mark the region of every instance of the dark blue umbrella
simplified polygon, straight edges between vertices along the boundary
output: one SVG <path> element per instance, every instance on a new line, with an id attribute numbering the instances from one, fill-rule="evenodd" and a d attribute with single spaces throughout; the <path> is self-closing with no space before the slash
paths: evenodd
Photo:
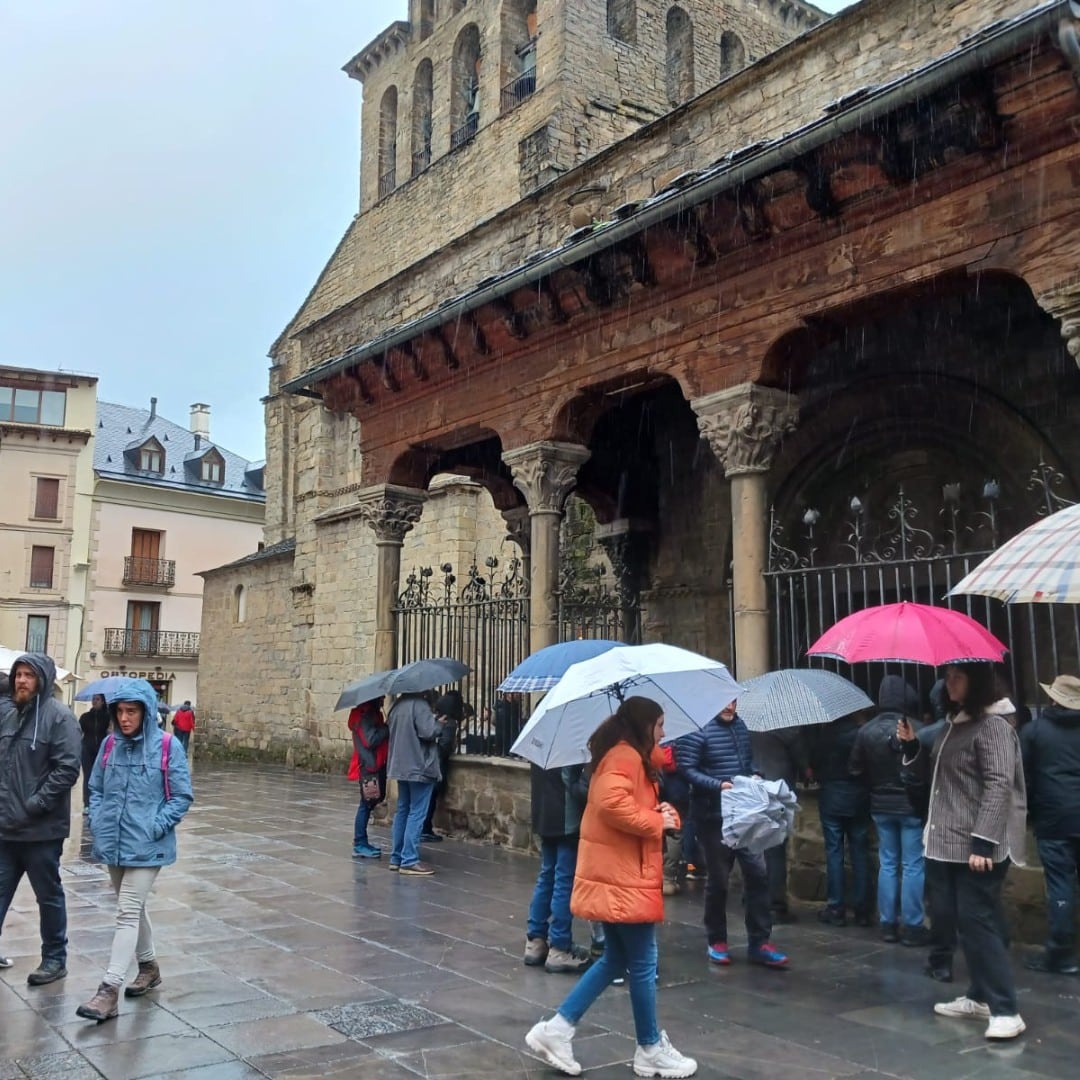
<path id="1" fill-rule="evenodd" d="M 399 668 L 377 673 L 346 686 L 339 697 L 335 710 L 355 707 L 365 702 L 389 695 L 421 692 L 456 682 L 469 672 L 470 668 L 460 661 L 449 658 L 434 658 L 414 661 Z"/>

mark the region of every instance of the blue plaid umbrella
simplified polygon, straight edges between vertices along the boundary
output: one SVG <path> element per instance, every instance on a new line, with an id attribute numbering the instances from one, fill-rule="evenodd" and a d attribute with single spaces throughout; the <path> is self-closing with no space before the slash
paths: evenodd
<path id="1" fill-rule="evenodd" d="M 949 596 L 972 594 L 987 596 L 1009 603 L 1048 603 L 1071 604 L 1080 603 L 1080 504 L 1060 510 L 1033 524 L 996 550 L 950 591 Z"/>
<path id="2" fill-rule="evenodd" d="M 131 680 L 126 676 L 107 676 L 88 683 L 75 694 L 75 701 L 91 701 L 95 695 L 101 695 L 106 697 L 120 685 Z"/>
<path id="3" fill-rule="evenodd" d="M 822 669 L 785 669 L 768 673 L 746 681 L 738 699 L 738 714 L 751 731 L 763 732 L 798 726 L 826 723 L 873 706 L 873 702 L 862 690 L 840 675 Z"/>
<path id="4" fill-rule="evenodd" d="M 514 693 L 527 693 L 547 691 L 555 686 L 571 665 L 592 658 L 622 643 L 603 639 L 579 639 L 559 643 L 543 648 L 530 656 L 510 672 L 497 688 L 499 692 Z"/>

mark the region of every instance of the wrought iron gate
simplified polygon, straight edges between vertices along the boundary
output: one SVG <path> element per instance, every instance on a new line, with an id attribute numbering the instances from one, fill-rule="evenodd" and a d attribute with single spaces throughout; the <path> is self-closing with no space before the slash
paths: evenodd
<path id="1" fill-rule="evenodd" d="M 988 627 L 1010 647 L 1005 663 L 1017 703 L 1035 706 L 1044 700 L 1037 683 L 1051 681 L 1057 673 L 1080 671 L 1080 607 L 1069 605 L 1006 605 L 988 598 L 969 596 L 947 597 L 949 591 L 999 545 L 998 501 L 1003 493 L 996 481 L 986 481 L 979 506 L 962 506 L 957 485 L 944 485 L 937 530 L 922 527 L 919 511 L 900 488 L 880 523 L 873 522 L 859 498 L 851 498 L 840 546 L 850 554 L 850 560 L 817 566 L 824 528 L 818 511 L 806 508 L 801 518 L 801 535 L 790 541 L 774 512 L 771 524 L 768 580 L 773 621 L 773 666 L 837 666 L 831 661 L 806 658 L 806 648 L 834 622 L 863 607 L 906 600 L 961 609 Z M 1033 472 L 1029 490 L 1037 494 L 1030 520 L 1068 504 L 1054 490 L 1055 475 L 1042 462 Z M 873 696 L 887 665 L 838 666 Z M 904 673 L 925 694 L 936 675 L 932 670 L 912 665 Z"/>

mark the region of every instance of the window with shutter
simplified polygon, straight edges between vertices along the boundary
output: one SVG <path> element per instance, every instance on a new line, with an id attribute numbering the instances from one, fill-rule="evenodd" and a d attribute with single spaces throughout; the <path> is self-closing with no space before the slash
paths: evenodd
<path id="1" fill-rule="evenodd" d="M 35 518 L 58 519 L 60 480 L 55 478 L 37 477 L 35 491 L 35 507 L 34 514 Z"/>
<path id="2" fill-rule="evenodd" d="M 55 552 L 54 547 L 32 546 L 31 561 L 30 586 L 34 588 L 44 588 L 51 589 L 53 585 Z"/>
<path id="3" fill-rule="evenodd" d="M 48 649 L 49 616 L 29 615 L 27 619 L 27 627 L 25 647 L 26 652 L 47 653 Z"/>

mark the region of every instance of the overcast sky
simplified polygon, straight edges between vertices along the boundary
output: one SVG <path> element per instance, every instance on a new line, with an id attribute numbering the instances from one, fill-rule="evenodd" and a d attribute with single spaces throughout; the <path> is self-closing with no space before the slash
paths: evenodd
<path id="1" fill-rule="evenodd" d="M 191 402 L 211 403 L 211 438 L 251 460 L 264 457 L 262 397 L 266 390 L 268 347 L 299 306 L 357 208 L 360 89 L 339 68 L 393 20 L 406 18 L 408 0 L 0 0 L 0 91 L 4 164 L 0 173 L 0 363 L 97 374 L 101 399 L 144 407 L 157 395 L 159 413 L 186 425 Z M 848 3 L 819 3 L 834 12 Z"/>

